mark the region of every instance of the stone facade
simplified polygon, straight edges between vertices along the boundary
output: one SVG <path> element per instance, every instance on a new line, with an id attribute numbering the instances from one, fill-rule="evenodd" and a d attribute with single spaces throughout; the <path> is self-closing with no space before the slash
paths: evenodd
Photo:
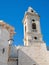
<path id="1" fill-rule="evenodd" d="M 11 26 L 10 26 L 2 21 L 0 21 L 0 65 L 49 65 L 49 51 L 47 49 L 46 45 L 42 39 L 42 36 L 40 26 L 40 18 L 38 14 L 30 7 L 29 7 L 24 16 L 23 22 L 24 26 L 24 46 L 14 46 L 12 45 L 13 37 L 14 33 L 15 35 L 14 28 Z"/>

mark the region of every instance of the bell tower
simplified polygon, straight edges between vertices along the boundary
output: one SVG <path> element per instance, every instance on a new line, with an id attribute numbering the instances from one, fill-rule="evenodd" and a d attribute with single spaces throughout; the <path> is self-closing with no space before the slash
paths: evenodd
<path id="1" fill-rule="evenodd" d="M 40 16 L 37 14 L 39 13 L 37 13 L 30 7 L 29 7 L 27 12 L 26 10 L 23 21 L 24 25 L 24 44 L 25 46 L 29 46 L 39 42 L 43 42 L 41 33 L 40 26 Z"/>

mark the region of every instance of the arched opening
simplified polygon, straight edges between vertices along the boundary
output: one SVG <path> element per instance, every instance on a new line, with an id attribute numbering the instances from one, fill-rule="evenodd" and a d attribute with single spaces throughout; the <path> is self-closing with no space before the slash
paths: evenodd
<path id="1" fill-rule="evenodd" d="M 36 24 L 34 23 L 32 23 L 32 29 L 36 29 Z"/>

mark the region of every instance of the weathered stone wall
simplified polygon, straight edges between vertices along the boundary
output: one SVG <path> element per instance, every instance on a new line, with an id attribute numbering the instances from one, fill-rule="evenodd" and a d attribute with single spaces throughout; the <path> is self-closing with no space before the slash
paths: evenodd
<path id="1" fill-rule="evenodd" d="M 36 44 L 32 46 L 28 47 L 22 47 L 19 49 L 18 60 L 18 65 L 34 65 L 32 64 L 41 65 L 49 65 L 47 59 L 47 51 L 45 43 L 41 43 L 43 44 L 40 43 L 38 44 Z M 49 59 L 48 58 L 48 60 L 49 60 Z"/>
<path id="2" fill-rule="evenodd" d="M 9 60 L 8 65 L 17 65 L 17 61 L 10 61 Z"/>
<path id="3" fill-rule="evenodd" d="M 2 29 L 1 27 L 0 32 L 0 65 L 5 64 L 6 65 L 6 64 L 8 60 L 8 56 L 9 46 L 9 41 L 8 43 L 9 37 L 9 33 L 6 29 Z"/>

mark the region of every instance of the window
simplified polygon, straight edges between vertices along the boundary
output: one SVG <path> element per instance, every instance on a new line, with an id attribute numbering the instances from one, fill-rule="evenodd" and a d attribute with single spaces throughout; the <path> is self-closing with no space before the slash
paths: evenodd
<path id="1" fill-rule="evenodd" d="M 2 51 L 3 54 L 5 52 L 5 48 L 3 48 Z"/>
<path id="2" fill-rule="evenodd" d="M 36 24 L 34 23 L 32 23 L 32 29 L 36 29 Z"/>
<path id="3" fill-rule="evenodd" d="M 33 12 L 33 10 L 30 11 Z"/>
<path id="4" fill-rule="evenodd" d="M 35 20 L 36 19 L 32 19 L 33 23 Z"/>
<path id="5" fill-rule="evenodd" d="M 35 40 L 37 40 L 37 37 L 34 37 Z"/>

